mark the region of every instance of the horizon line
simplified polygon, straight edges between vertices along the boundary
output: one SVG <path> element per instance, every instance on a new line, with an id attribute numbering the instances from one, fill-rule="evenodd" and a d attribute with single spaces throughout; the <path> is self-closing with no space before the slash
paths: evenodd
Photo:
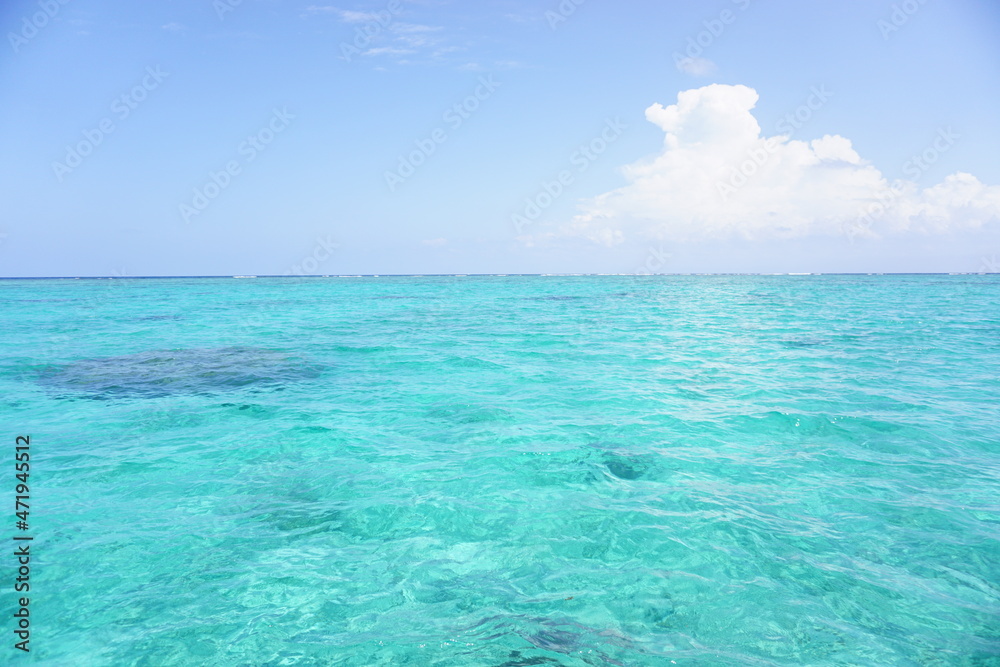
<path id="1" fill-rule="evenodd" d="M 228 274 L 202 275 L 151 275 L 133 276 L 129 275 L 59 276 L 0 276 L 0 280 L 104 280 L 207 279 L 336 278 L 459 277 L 635 277 L 722 276 L 868 276 L 971 275 L 1000 275 L 1000 272 L 689 272 L 685 273 L 620 273 L 439 273 L 391 274 L 279 274 L 234 275 Z"/>

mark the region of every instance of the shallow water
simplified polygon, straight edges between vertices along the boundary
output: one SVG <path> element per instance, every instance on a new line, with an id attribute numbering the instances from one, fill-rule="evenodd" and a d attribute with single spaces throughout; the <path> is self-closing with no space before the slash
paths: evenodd
<path id="1" fill-rule="evenodd" d="M 11 445 L 16 434 L 32 436 L 32 663 L 59 665 L 988 665 L 1000 662 L 1000 285 L 997 276 L 512 277 L 445 278 L 0 281 L 2 347 L 0 408 Z"/>

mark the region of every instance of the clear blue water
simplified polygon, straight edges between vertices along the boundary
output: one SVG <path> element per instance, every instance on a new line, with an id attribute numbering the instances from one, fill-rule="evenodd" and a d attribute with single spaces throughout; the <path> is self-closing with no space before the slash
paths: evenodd
<path id="1" fill-rule="evenodd" d="M 4 648 L 12 664 L 85 665 L 998 665 L 1000 656 L 1000 278 L 993 276 L 796 276 L 328 278 L 324 279 L 0 281 L 0 410 L 8 444 L 4 478 L 13 479 L 13 436 L 32 435 L 33 635 L 30 661 Z"/>

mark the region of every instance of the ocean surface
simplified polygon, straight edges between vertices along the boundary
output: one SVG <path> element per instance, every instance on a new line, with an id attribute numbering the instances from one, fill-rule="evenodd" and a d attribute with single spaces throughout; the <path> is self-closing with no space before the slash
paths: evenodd
<path id="1" fill-rule="evenodd" d="M 8 516 L 2 528 L 13 545 L 14 437 L 31 436 L 31 654 L 13 650 L 14 558 L 4 557 L 0 663 L 57 665 L 411 665 L 503 667 L 613 665 L 1000 665 L 1000 276 L 831 276 L 549 276 L 0 281 L 0 411 L 7 448 L 0 459 Z"/>

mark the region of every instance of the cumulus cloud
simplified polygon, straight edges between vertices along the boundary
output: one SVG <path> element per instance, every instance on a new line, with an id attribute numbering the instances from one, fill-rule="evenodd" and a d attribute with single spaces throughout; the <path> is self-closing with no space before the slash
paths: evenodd
<path id="1" fill-rule="evenodd" d="M 880 171 L 857 153 L 848 138 L 832 134 L 811 141 L 791 140 L 791 132 L 775 136 L 764 136 L 752 112 L 759 98 L 756 91 L 746 86 L 715 84 L 682 92 L 674 105 L 653 104 L 645 111 L 646 118 L 666 133 L 661 154 L 623 168 L 629 184 L 585 202 L 581 213 L 564 226 L 560 235 L 582 236 L 610 246 L 631 235 L 679 241 L 730 238 L 798 237 L 817 234 L 877 235 L 909 231 L 933 233 L 976 228 L 1000 217 L 1000 186 L 986 186 L 969 173 L 954 173 L 935 186 L 920 188 L 914 179 L 889 182 Z M 932 162 L 955 143 L 958 135 L 943 127 L 923 156 Z M 930 166 L 920 161 L 904 165 L 903 173 L 916 180 Z"/>

